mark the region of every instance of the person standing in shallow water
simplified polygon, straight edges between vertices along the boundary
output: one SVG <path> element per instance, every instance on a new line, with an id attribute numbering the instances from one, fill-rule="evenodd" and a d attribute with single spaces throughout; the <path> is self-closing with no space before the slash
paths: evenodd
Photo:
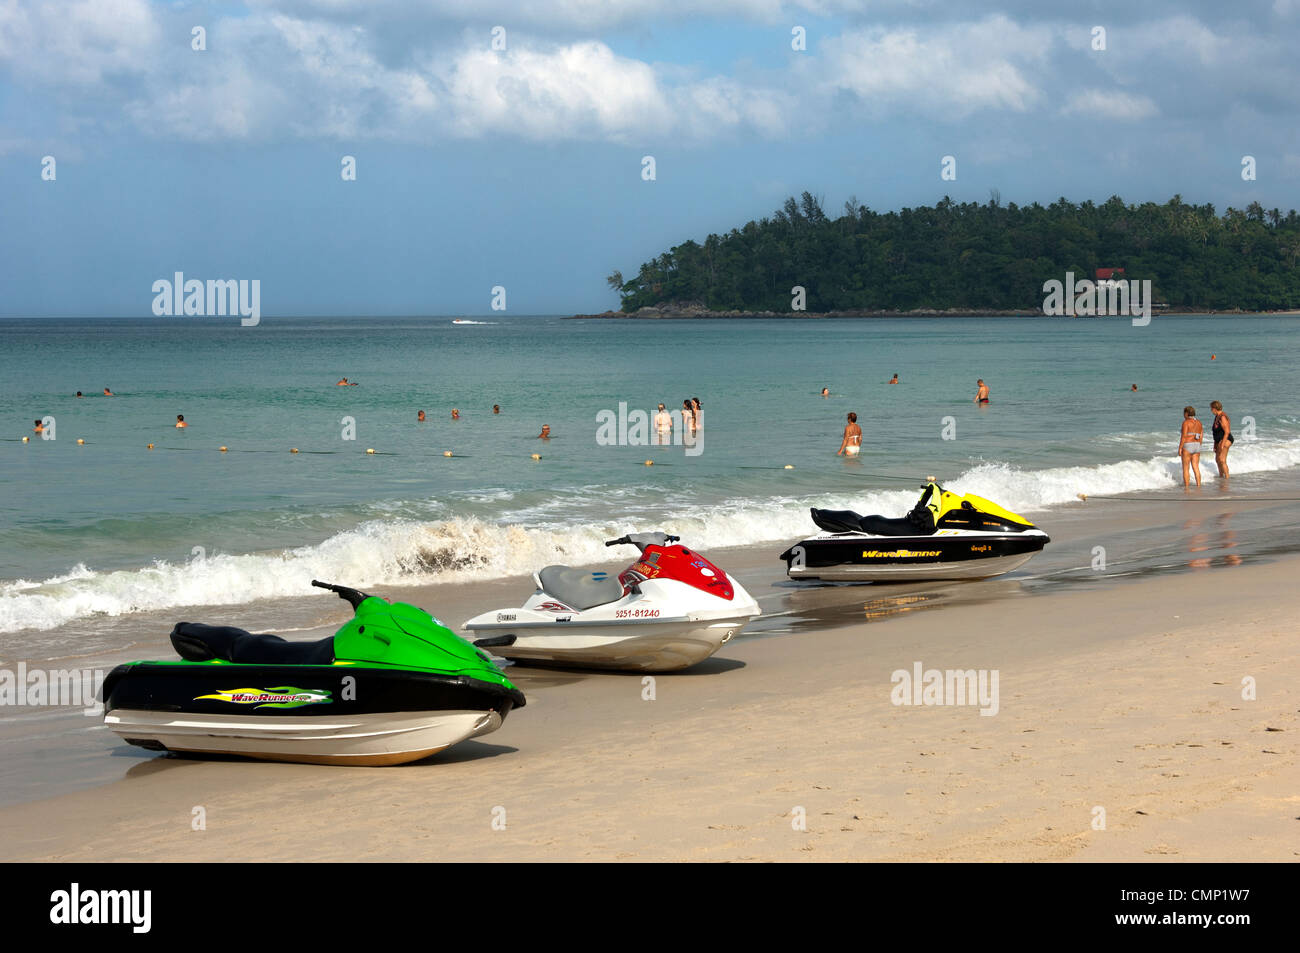
<path id="1" fill-rule="evenodd" d="M 977 394 L 973 401 L 980 405 L 989 404 L 989 389 L 983 379 L 977 379 Z"/>
<path id="2" fill-rule="evenodd" d="M 683 423 L 683 436 L 694 432 L 696 428 L 696 422 L 695 411 L 690 399 L 688 398 L 683 400 L 682 409 L 680 411 Z"/>
<path id="3" fill-rule="evenodd" d="M 658 444 L 665 445 L 671 442 L 672 420 L 671 415 L 667 412 L 664 404 L 659 402 L 654 421 Z"/>
<path id="4" fill-rule="evenodd" d="M 1196 417 L 1195 408 L 1189 405 L 1184 408 L 1184 418 L 1181 426 L 1178 450 L 1182 463 L 1182 472 L 1185 489 L 1189 486 L 1189 466 L 1194 473 L 1197 487 L 1201 487 L 1201 478 L 1199 463 L 1203 433 L 1203 425 Z"/>
<path id="5" fill-rule="evenodd" d="M 836 455 L 857 456 L 860 452 L 862 432 L 860 427 L 857 423 L 857 414 L 850 411 L 847 415 L 847 422 L 844 430 L 841 445 Z"/>
<path id="6" fill-rule="evenodd" d="M 1229 476 L 1227 461 L 1228 452 L 1235 439 L 1231 431 L 1231 421 L 1223 410 L 1221 402 L 1215 400 L 1210 404 L 1214 417 L 1214 423 L 1212 429 L 1215 461 L 1220 476 L 1226 481 Z"/>

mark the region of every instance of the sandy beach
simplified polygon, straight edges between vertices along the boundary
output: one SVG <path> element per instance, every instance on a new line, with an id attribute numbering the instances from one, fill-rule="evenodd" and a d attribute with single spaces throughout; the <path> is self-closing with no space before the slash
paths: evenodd
<path id="1" fill-rule="evenodd" d="M 786 638 L 741 638 L 695 670 L 656 678 L 651 701 L 641 676 L 510 669 L 530 701 L 495 734 L 414 766 L 352 769 L 163 757 L 118 747 L 120 755 L 138 759 L 122 780 L 96 788 L 0 809 L 5 860 L 148 861 L 428 860 L 1069 861 L 1289 861 L 1300 855 L 1294 833 L 1300 802 L 1296 676 L 1300 666 L 1292 586 L 1300 558 L 1197 570 L 1109 588 L 946 605 L 940 611 L 897 611 L 879 625 L 867 590 L 835 590 L 866 606 L 859 620 Z M 983 716 L 976 705 L 893 705 L 891 674 L 919 663 L 926 669 L 997 670 L 997 714 Z M 197 807 L 206 814 L 206 830 L 190 829 Z M 1246 678 L 1253 679 L 1255 699 L 1242 698 Z"/>

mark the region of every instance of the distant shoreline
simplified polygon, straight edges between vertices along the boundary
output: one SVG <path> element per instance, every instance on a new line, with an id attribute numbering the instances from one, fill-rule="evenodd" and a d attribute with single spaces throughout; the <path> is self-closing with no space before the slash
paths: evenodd
<path id="1" fill-rule="evenodd" d="M 571 315 L 567 319 L 585 320 L 596 319 L 664 320 L 723 319 L 778 319 L 795 320 L 849 318 L 925 318 L 938 317 L 959 318 L 992 317 L 1039 317 L 1046 316 L 1041 309 L 1026 310 L 952 309 L 916 309 L 907 311 L 885 310 L 860 310 L 827 312 L 711 311 L 703 309 L 653 308 L 646 307 L 634 312 L 608 311 L 600 313 Z M 1236 309 L 1219 310 L 1211 309 L 1162 308 L 1158 307 L 1153 310 L 1153 316 L 1188 315 L 1263 316 L 1300 316 L 1300 310 L 1252 311 Z M 1099 315 L 1095 317 L 1117 317 L 1113 315 Z"/>

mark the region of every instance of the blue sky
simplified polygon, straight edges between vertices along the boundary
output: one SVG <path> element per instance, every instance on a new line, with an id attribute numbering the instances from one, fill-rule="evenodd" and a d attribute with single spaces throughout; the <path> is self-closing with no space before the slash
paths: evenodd
<path id="1" fill-rule="evenodd" d="M 1300 0 L 1237 4 L 1228 17 L 1212 2 L 965 3 L 954 0 L 548 0 L 494 4 L 480 0 L 253 0 L 247 4 L 150 3 L 145 0 L 0 1 L 0 315 L 149 315 L 153 281 L 182 270 L 188 277 L 261 279 L 263 314 L 442 314 L 487 312 L 493 285 L 505 286 L 510 313 L 569 313 L 617 306 L 603 278 L 616 268 L 628 273 L 672 245 L 769 214 L 788 195 L 811 190 L 836 211 L 850 195 L 878 210 L 1001 194 L 1003 201 L 1166 200 L 1290 209 L 1300 198 Z M 957 157 L 957 181 L 940 181 L 942 156 Z M 340 179 L 342 156 L 357 157 L 357 181 Z M 655 156 L 657 180 L 641 180 L 641 156 Z M 1240 177 L 1243 155 L 1257 159 L 1257 180 Z M 807 51 L 790 49 L 794 26 L 806 29 Z M 206 28 L 206 51 L 190 49 L 195 25 Z M 490 48 L 496 25 L 506 28 L 506 50 Z M 56 180 L 40 177 L 45 155 L 56 160 Z M 1096 25 L 1106 28 L 1104 51 L 1091 48 Z"/>

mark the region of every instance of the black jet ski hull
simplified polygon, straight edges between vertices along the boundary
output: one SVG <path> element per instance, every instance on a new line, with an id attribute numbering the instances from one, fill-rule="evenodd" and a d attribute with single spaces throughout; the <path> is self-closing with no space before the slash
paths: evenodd
<path id="1" fill-rule="evenodd" d="M 116 667 L 104 682 L 105 723 L 124 740 L 150 749 L 239 755 L 261 759 L 330 764 L 379 765 L 404 763 L 429 756 L 463 740 L 496 730 L 510 711 L 525 704 L 519 691 L 464 676 L 348 665 L 253 665 L 137 662 Z"/>
<path id="2" fill-rule="evenodd" d="M 877 536 L 862 534 L 826 534 L 802 540 L 780 555 L 787 564 L 787 575 L 793 579 L 872 582 L 964 580 L 997 576 L 1018 568 L 1043 549 L 1051 539 L 1041 531 L 1031 530 L 1009 534 L 995 534 L 956 532 L 951 535 Z"/>

